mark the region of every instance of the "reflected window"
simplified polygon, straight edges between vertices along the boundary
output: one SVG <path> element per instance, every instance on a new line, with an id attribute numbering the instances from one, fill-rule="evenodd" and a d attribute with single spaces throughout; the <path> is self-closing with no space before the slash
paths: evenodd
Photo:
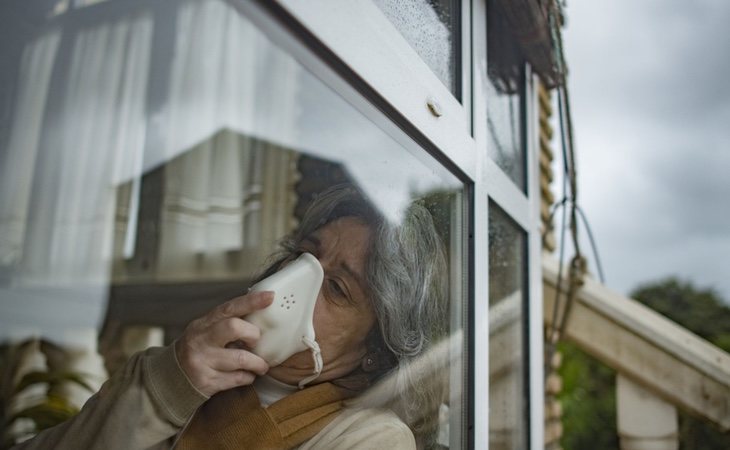
<path id="1" fill-rule="evenodd" d="M 490 342 L 489 347 L 490 363 L 490 414 L 489 423 L 490 449 L 503 450 L 515 450 L 527 448 L 527 417 L 528 411 L 526 382 L 527 378 L 526 315 L 527 296 L 526 279 L 527 262 L 526 253 L 526 233 L 501 209 L 490 202 L 489 209 L 489 302 Z"/>
<path id="2" fill-rule="evenodd" d="M 372 388 L 378 403 L 395 411 L 421 445 L 433 448 L 460 448 L 465 440 L 462 434 L 464 362 L 460 348 L 463 337 L 463 185 L 405 135 L 390 136 L 288 55 L 226 1 L 192 1 L 170 2 L 105 2 L 53 14 L 38 14 L 36 26 L 2 45 L 8 63 L 1 70 L 12 94 L 2 93 L 2 111 L 12 111 L 0 139 L 0 340 L 37 336 L 100 358 L 109 374 L 117 372 L 135 351 L 175 341 L 189 321 L 226 300 L 242 294 L 288 248 L 279 244 L 308 226 L 308 210 L 336 187 L 347 186 L 379 218 L 381 238 L 399 242 L 404 251 L 391 255 L 392 246 L 382 245 L 377 255 L 392 266 L 372 264 L 365 279 L 381 289 L 372 297 L 376 307 L 376 348 L 394 357 L 376 378 L 346 378 L 349 387 Z M 386 308 L 402 308 L 404 301 L 384 303 L 396 273 L 413 283 L 398 286 L 415 302 L 429 302 L 422 315 L 398 315 Z M 419 281 L 393 261 L 419 261 L 423 251 L 431 252 L 426 260 L 443 262 Z M 423 346 L 395 347 L 399 330 L 410 340 L 414 331 L 424 334 Z M 0 14 L 0 22 L 13 21 L 13 14 Z M 428 398 L 418 411 L 411 406 Z M 337 214 L 350 214 L 347 204 Z"/>
<path id="3" fill-rule="evenodd" d="M 376 4 L 411 46 L 451 92 L 459 98 L 459 81 L 460 73 L 459 66 L 460 38 L 460 2 L 453 0 L 372 0 Z"/>
<path id="4" fill-rule="evenodd" d="M 488 51 L 487 114 L 489 139 L 487 149 L 488 155 L 522 191 L 526 191 L 526 159 L 524 114 L 525 106 L 525 63 L 517 42 L 513 35 L 513 30 L 508 24 L 497 1 L 491 0 L 487 4 L 488 34 L 487 39 Z"/>

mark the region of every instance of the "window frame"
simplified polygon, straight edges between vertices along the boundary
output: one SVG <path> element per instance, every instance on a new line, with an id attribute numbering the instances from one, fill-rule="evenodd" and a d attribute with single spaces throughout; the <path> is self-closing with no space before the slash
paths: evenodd
<path id="1" fill-rule="evenodd" d="M 537 98 L 536 78 L 527 65 L 525 70 L 524 131 L 526 151 L 525 191 L 514 183 L 488 156 L 486 76 L 486 0 L 461 0 L 459 34 L 454 39 L 460 45 L 458 95 L 454 96 L 378 9 L 367 0 L 344 2 L 336 0 L 277 0 L 270 2 L 256 2 L 249 0 L 222 0 L 232 5 L 256 23 L 273 41 L 373 122 L 414 154 L 427 154 L 430 167 L 434 158 L 440 169 L 454 175 L 465 185 L 461 216 L 463 267 L 462 287 L 466 298 L 463 309 L 465 369 L 462 427 L 465 435 L 454 438 L 470 448 L 489 448 L 489 384 L 482 381 L 489 379 L 489 274 L 488 205 L 492 200 L 527 233 L 528 274 L 527 331 L 529 391 L 529 447 L 535 450 L 543 446 L 543 388 L 542 293 L 539 185 Z M 87 6 L 108 7 L 116 3 L 111 1 Z M 451 377 L 461 376 L 461 368 L 451 371 Z M 78 8 L 77 2 L 72 0 L 70 9 Z"/>
<path id="2" fill-rule="evenodd" d="M 451 349 L 460 349 L 465 357 L 461 365 L 452 365 L 449 374 L 450 381 L 461 383 L 463 394 L 456 398 L 452 398 L 451 413 L 458 416 L 462 423 L 461 430 L 451 430 L 450 441 L 463 444 L 452 448 L 470 447 L 468 440 L 470 434 L 466 431 L 472 428 L 467 422 L 472 417 L 468 412 L 471 388 L 471 372 L 468 368 L 471 341 L 468 337 L 471 326 L 469 315 L 471 308 L 469 300 L 473 297 L 467 280 L 471 280 L 469 258 L 473 233 L 469 232 L 473 221 L 470 215 L 473 203 L 473 178 L 461 169 L 474 169 L 474 164 L 463 166 L 449 157 L 447 152 L 442 152 L 427 135 L 409 121 L 408 112 L 398 110 L 368 83 L 367 83 L 333 52 L 331 47 L 323 43 L 284 8 L 272 2 L 261 5 L 253 2 L 236 0 L 236 7 L 245 15 L 279 47 L 293 57 L 304 67 L 371 121 L 414 155 L 424 157 L 429 167 L 440 166 L 433 169 L 442 170 L 457 178 L 463 185 L 461 204 L 456 207 L 462 211 L 451 226 L 457 226 L 462 232 L 461 248 L 457 250 L 461 256 L 461 284 L 450 288 L 461 291 L 465 302 L 459 305 L 452 305 L 451 313 L 462 317 L 451 317 L 451 326 L 456 320 L 461 322 L 465 334 L 460 345 L 452 340 Z M 473 155 L 473 140 L 464 129 L 460 134 L 469 144 Z M 449 150 L 455 152 L 459 150 L 458 143 L 451 140 Z M 427 74 L 434 77 L 441 89 L 448 91 L 429 69 Z M 459 280 L 452 274 L 451 279 L 458 284 Z"/>
<path id="3" fill-rule="evenodd" d="M 525 70 L 523 134 L 526 158 L 525 165 L 525 188 L 514 183 L 487 155 L 486 148 L 490 145 L 487 127 L 487 46 L 487 0 L 473 0 L 473 74 L 474 134 L 480 153 L 480 172 L 475 184 L 476 201 L 474 205 L 475 229 L 475 262 L 473 275 L 475 279 L 475 299 L 474 303 L 475 323 L 475 342 L 489 342 L 489 319 L 488 252 L 489 246 L 487 230 L 489 221 L 488 206 L 491 200 L 498 206 L 522 228 L 526 234 L 527 272 L 526 276 L 527 298 L 525 321 L 527 326 L 525 339 L 527 350 L 526 360 L 528 397 L 528 448 L 536 450 L 544 446 L 543 365 L 543 331 L 542 274 L 541 270 L 542 248 L 540 224 L 539 150 L 538 129 L 537 87 L 538 79 L 526 63 Z M 486 426 L 474 427 L 474 448 L 489 448 L 489 384 L 475 387 L 474 394 L 480 400 L 475 403 L 474 417 Z M 482 352 L 476 347 L 475 358 L 474 379 L 481 380 L 489 378 L 489 351 Z"/>
<path id="4" fill-rule="evenodd" d="M 489 379 L 488 231 L 488 203 L 492 200 L 523 229 L 527 236 L 527 331 L 525 339 L 528 347 L 527 362 L 529 396 L 528 430 L 529 448 L 536 450 L 543 445 L 543 391 L 542 293 L 538 149 L 537 130 L 537 78 L 526 64 L 524 99 L 525 190 L 516 184 L 487 156 L 486 63 L 486 0 L 462 0 L 461 104 L 457 100 L 381 13 L 366 0 L 344 3 L 333 0 L 279 0 L 262 4 L 239 0 L 233 2 L 267 31 L 278 35 L 285 49 L 316 75 L 385 131 L 404 132 L 465 184 L 464 246 L 467 301 L 464 305 L 468 319 L 464 324 L 467 335 L 465 347 L 468 380 L 465 385 L 464 441 L 468 448 L 489 448 L 489 388 L 487 383 L 475 381 Z M 429 110 L 427 101 L 436 98 L 443 114 L 438 118 Z M 389 41 L 393 46 L 378 46 L 383 41 Z"/>

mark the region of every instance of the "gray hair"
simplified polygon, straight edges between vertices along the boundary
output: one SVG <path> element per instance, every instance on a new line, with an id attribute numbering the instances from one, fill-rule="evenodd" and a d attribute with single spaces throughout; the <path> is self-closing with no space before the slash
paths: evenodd
<path id="1" fill-rule="evenodd" d="M 368 337 L 368 355 L 376 359 L 375 369 L 358 369 L 334 383 L 351 389 L 364 390 L 386 373 L 395 373 L 401 394 L 397 405 L 391 405 L 417 434 L 425 429 L 433 430 L 433 414 L 423 414 L 441 403 L 445 386 L 440 383 L 423 383 L 423 378 L 409 372 L 413 366 L 410 362 L 423 354 L 438 338 L 445 336 L 447 267 L 442 243 L 429 212 L 425 207 L 415 202 L 407 208 L 400 224 L 391 223 L 356 189 L 349 185 L 340 185 L 330 188 L 317 196 L 306 211 L 298 228 L 281 242 L 283 251 L 262 277 L 276 271 L 281 262 L 295 252 L 301 242 L 319 228 L 339 218 L 348 217 L 359 218 L 371 228 L 372 236 L 365 266 L 365 279 L 378 324 Z"/>

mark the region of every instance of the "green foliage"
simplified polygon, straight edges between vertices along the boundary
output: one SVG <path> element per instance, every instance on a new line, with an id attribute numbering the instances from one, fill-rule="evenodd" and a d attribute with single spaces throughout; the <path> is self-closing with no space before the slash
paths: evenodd
<path id="1" fill-rule="evenodd" d="M 62 383 L 70 381 L 84 387 L 88 390 L 93 393 L 94 389 L 87 383 L 81 375 L 71 372 L 30 372 L 24 375 L 18 384 L 13 390 L 13 394 L 16 394 L 22 391 L 28 387 L 40 383 L 45 383 L 49 385 L 49 390 L 52 390 Z"/>
<path id="2" fill-rule="evenodd" d="M 563 391 L 560 398 L 563 405 L 563 417 L 564 431 L 561 444 L 565 450 L 606 450 L 619 448 L 616 430 L 615 373 L 610 369 L 569 343 L 561 343 L 560 350 L 563 354 L 563 364 L 559 372 L 563 378 Z M 640 286 L 630 296 L 711 342 L 726 351 L 730 351 L 730 309 L 722 300 L 716 292 L 710 289 L 698 289 L 691 283 L 672 278 Z M 679 410 L 680 450 L 730 450 L 730 434 L 721 432 L 712 425 Z"/>
<path id="3" fill-rule="evenodd" d="M 563 381 L 563 389 L 560 399 L 563 406 L 563 420 L 564 430 L 561 445 L 566 450 L 614 450 L 618 448 L 618 437 L 616 431 L 616 408 L 614 390 L 616 372 L 586 354 L 570 343 L 561 343 L 558 350 L 563 354 L 563 362 L 560 371 Z"/>
<path id="4" fill-rule="evenodd" d="M 714 343 L 724 335 L 724 341 L 726 345 L 730 331 L 730 310 L 715 291 L 711 289 L 698 289 L 690 282 L 684 282 L 674 278 L 670 278 L 656 283 L 642 285 L 631 293 L 631 297 L 646 305 L 702 337 Z"/>
<path id="5" fill-rule="evenodd" d="M 42 402 L 22 410 L 12 415 L 8 423 L 11 423 L 20 418 L 29 418 L 34 422 L 38 431 L 52 427 L 70 418 L 78 413 L 78 409 L 73 406 L 65 399 L 56 395 L 48 395 Z"/>
<path id="6" fill-rule="evenodd" d="M 51 368 L 47 371 L 32 371 L 21 375 L 22 361 L 32 353 L 40 351 L 46 358 L 53 353 L 55 357 L 65 357 L 63 350 L 49 342 L 31 339 L 20 343 L 0 345 L 0 438 L 1 436 L 0 449 L 10 448 L 20 436 L 14 435 L 9 429 L 17 419 L 30 419 L 34 425 L 34 432 L 38 432 L 56 425 L 78 413 L 78 409 L 67 399 L 58 394 L 60 386 L 67 383 L 81 386 L 93 392 L 92 388 L 81 374 Z M 12 411 L 11 406 L 18 396 L 27 395 L 27 390 L 34 386 L 44 386 L 43 393 L 36 398 L 26 398 L 29 405 L 21 410 Z M 20 379 L 16 382 L 18 375 Z"/>
<path id="7" fill-rule="evenodd" d="M 730 352 L 730 308 L 713 289 L 698 289 L 690 282 L 678 280 L 677 278 L 669 278 L 659 282 L 640 286 L 632 293 L 632 297 L 709 341 L 727 352 Z M 680 449 L 685 450 L 725 450 L 730 448 L 730 433 L 723 433 L 711 424 L 680 411 Z"/>

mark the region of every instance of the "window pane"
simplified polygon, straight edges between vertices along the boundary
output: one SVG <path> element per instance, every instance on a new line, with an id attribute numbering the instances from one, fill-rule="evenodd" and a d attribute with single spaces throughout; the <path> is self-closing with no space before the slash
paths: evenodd
<path id="1" fill-rule="evenodd" d="M 460 13 L 459 2 L 452 0 L 373 0 L 406 40 L 416 51 L 447 88 L 458 97 L 458 80 L 461 73 L 458 69 L 459 41 L 459 22 Z"/>
<path id="2" fill-rule="evenodd" d="M 364 394 L 371 404 L 394 409 L 420 442 L 458 448 L 462 442 L 463 318 L 463 185 L 406 136 L 386 133 L 271 41 L 226 1 L 194 1 L 172 2 L 105 2 L 53 15 L 37 7 L 32 12 L 35 30 L 18 30 L 3 47 L 2 79 L 11 87 L 0 96 L 1 110 L 12 112 L 0 140 L 0 339 L 21 339 L 36 335 L 81 353 L 85 371 L 95 371 L 97 382 L 114 372 L 137 350 L 174 341 L 189 321 L 228 299 L 242 295 L 263 273 L 275 271 L 292 252 L 309 252 L 319 259 L 325 274 L 314 321 L 326 368 L 333 353 L 321 311 L 358 311 L 352 329 L 343 321 L 331 321 L 339 333 L 354 333 L 373 313 L 375 320 L 343 350 L 357 353 L 356 364 L 335 380 Z M 363 253 L 352 250 L 362 224 L 367 230 Z M 15 11 L 0 11 L 1 25 L 10 27 Z M 330 258 L 340 254 L 353 258 L 338 266 Z M 293 248 L 276 244 L 287 235 Z"/>
<path id="3" fill-rule="evenodd" d="M 488 80 L 487 87 L 488 155 L 524 192 L 526 188 L 525 181 L 526 155 L 525 151 L 523 118 L 524 112 L 524 62 L 517 43 L 500 10 L 495 1 L 488 1 Z"/>
<path id="4" fill-rule="evenodd" d="M 490 317 L 490 449 L 522 449 L 527 447 L 527 432 L 526 353 L 525 337 L 526 329 L 526 240 L 525 233 L 497 206 L 490 204 L 489 211 L 489 293 Z"/>

